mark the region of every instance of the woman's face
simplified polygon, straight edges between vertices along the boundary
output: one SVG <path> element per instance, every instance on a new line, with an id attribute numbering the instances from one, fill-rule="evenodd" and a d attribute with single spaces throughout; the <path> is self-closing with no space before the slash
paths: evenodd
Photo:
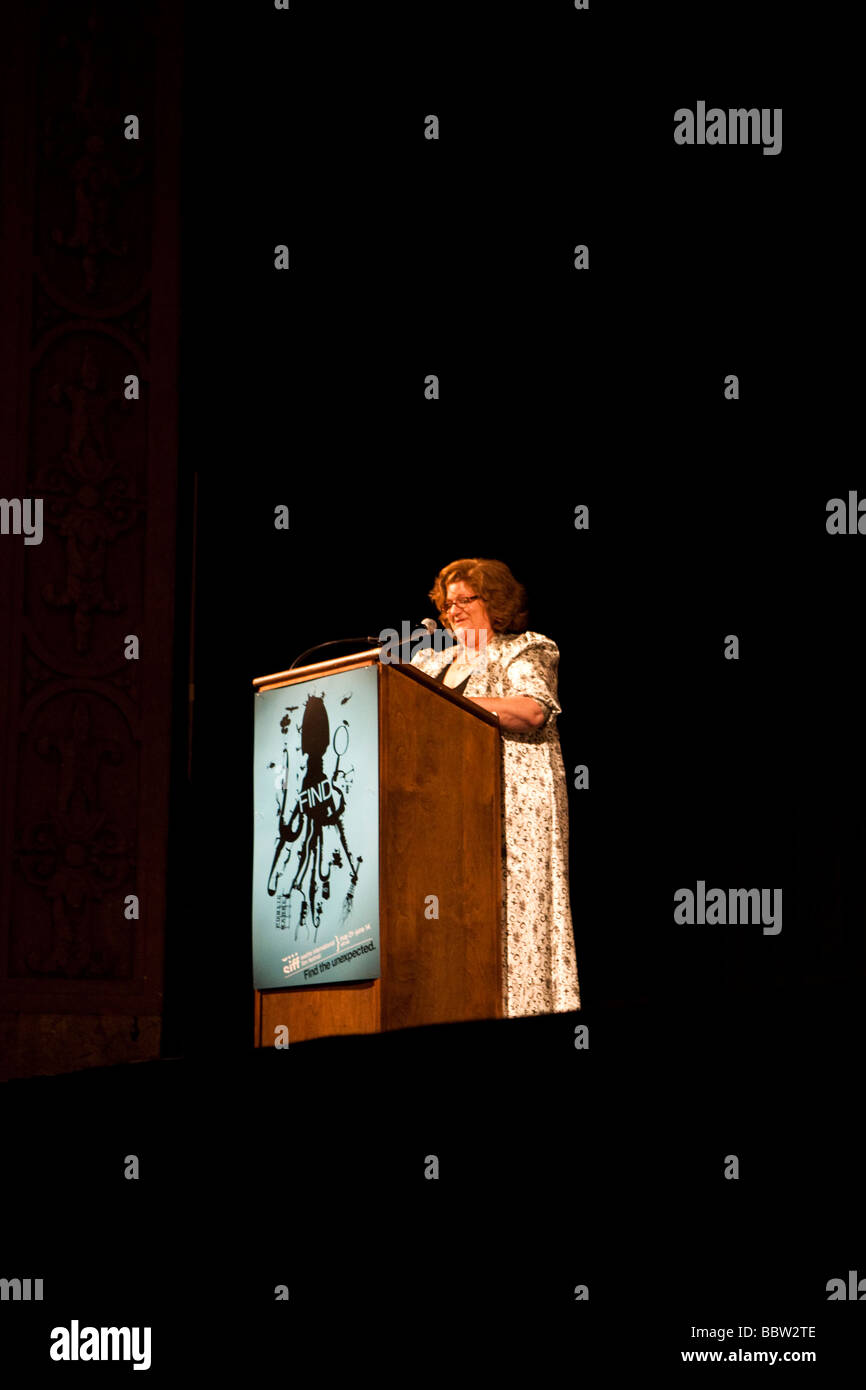
<path id="1" fill-rule="evenodd" d="M 456 580 L 448 585 L 446 591 L 446 601 L 457 601 L 443 616 L 450 622 L 451 629 L 458 640 L 474 644 L 478 650 L 487 636 L 493 636 L 493 630 L 486 607 L 480 596 L 475 597 L 474 601 L 460 605 L 460 600 L 468 598 L 477 591 L 462 580 Z"/>

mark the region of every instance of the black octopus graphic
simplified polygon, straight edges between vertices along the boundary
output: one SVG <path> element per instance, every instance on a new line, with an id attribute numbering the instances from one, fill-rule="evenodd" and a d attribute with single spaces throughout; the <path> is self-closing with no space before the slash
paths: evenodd
<path id="1" fill-rule="evenodd" d="M 340 771 L 340 759 L 347 749 L 349 739 L 348 722 L 344 720 L 335 731 L 333 742 L 336 764 L 330 778 L 325 774 L 323 758 L 330 741 L 330 727 L 323 697 L 311 695 L 306 701 L 301 728 L 301 751 L 308 759 L 300 793 L 290 817 L 286 820 L 289 773 L 289 751 L 284 744 L 281 795 L 277 800 L 279 825 L 276 849 L 268 881 L 268 896 L 276 896 L 280 878 L 289 866 L 293 845 L 304 831 L 294 878 L 283 896 L 288 899 L 294 890 L 302 895 L 299 920 L 295 929 L 295 941 L 300 927 L 310 919 L 314 929 L 314 941 L 320 922 L 323 904 L 330 896 L 331 867 L 342 868 L 343 862 L 336 845 L 325 873 L 324 831 L 329 826 L 336 830 L 352 873 L 340 920 L 345 921 L 350 913 L 362 857 L 354 860 L 347 845 L 342 818 L 346 803 L 345 793 L 336 783 L 346 775 Z M 280 725 L 284 734 L 289 731 L 285 716 Z"/>

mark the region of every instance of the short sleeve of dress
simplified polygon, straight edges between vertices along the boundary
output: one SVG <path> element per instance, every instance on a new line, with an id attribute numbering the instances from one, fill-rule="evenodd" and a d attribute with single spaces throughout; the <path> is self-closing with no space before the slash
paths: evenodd
<path id="1" fill-rule="evenodd" d="M 544 723 L 548 724 L 551 714 L 558 715 L 562 712 L 558 700 L 558 678 L 559 650 L 555 643 L 547 638 L 538 637 L 533 639 L 509 661 L 504 670 L 504 676 L 507 696 L 526 696 L 535 700 L 547 710 Z"/>
<path id="2" fill-rule="evenodd" d="M 430 649 L 426 647 L 421 647 L 410 657 L 410 664 L 421 670 L 426 674 L 429 674 L 428 669 L 430 658 Z"/>

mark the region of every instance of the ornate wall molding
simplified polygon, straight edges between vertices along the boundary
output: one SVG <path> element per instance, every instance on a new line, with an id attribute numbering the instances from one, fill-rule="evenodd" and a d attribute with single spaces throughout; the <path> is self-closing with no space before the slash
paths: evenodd
<path id="1" fill-rule="evenodd" d="M 71 2 L 8 9 L 3 19 L 2 260 L 0 267 L 0 428 L 3 498 L 43 499 L 41 540 L 29 545 L 21 534 L 0 534 L 0 728 L 0 1032 L 19 1052 L 5 1074 L 20 1075 L 99 1062 L 106 1015 L 127 1015 L 129 1027 L 112 1028 L 112 1060 L 156 1055 L 162 1001 L 171 706 L 177 435 L 180 77 L 180 7 L 159 0 L 123 5 Z M 53 1016 L 59 1045 L 52 1053 L 50 1028 L 20 1025 L 22 1015 Z M 141 903 L 138 920 L 125 915 L 125 899 L 134 893 Z M 127 635 L 139 638 L 140 659 L 125 659 Z M 140 399 L 130 401 L 124 383 L 133 374 L 140 383 Z M 129 114 L 139 118 L 139 140 L 124 138 Z"/>

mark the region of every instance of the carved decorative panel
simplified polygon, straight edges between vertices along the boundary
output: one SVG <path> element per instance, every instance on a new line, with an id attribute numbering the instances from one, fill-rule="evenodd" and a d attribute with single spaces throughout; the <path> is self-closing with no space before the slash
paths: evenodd
<path id="1" fill-rule="evenodd" d="M 0 693 L 2 720 L 0 819 L 0 1024 L 8 1076 L 157 1055 L 161 1007 L 169 778 L 177 450 L 179 6 L 156 4 L 69 3 L 17 7 L 3 17 L 2 248 L 0 319 L 0 497 L 42 501 L 41 532 L 0 534 Z M 126 139 L 130 115 L 138 121 L 137 139 Z M 139 642 L 138 659 L 128 659 L 130 636 Z"/>

